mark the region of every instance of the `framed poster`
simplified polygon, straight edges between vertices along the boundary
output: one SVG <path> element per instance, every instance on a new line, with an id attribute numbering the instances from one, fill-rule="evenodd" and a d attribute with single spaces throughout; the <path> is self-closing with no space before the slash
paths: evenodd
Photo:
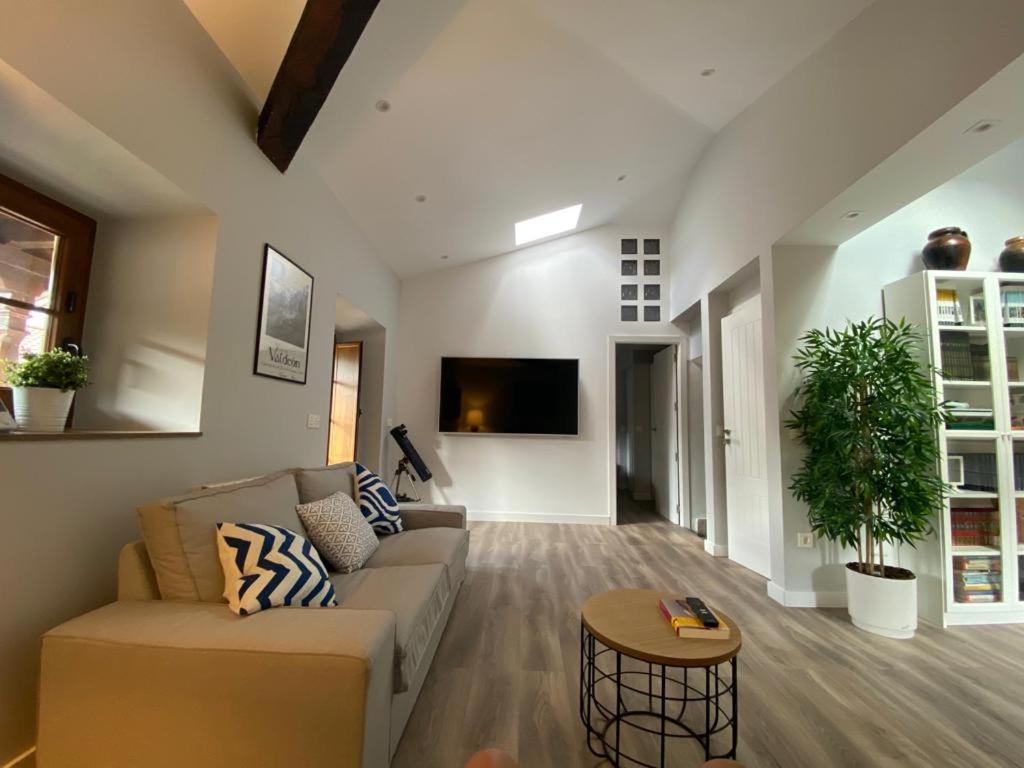
<path id="1" fill-rule="evenodd" d="M 267 243 L 265 250 L 254 370 L 254 374 L 305 384 L 307 375 L 308 345 L 314 278 Z"/>

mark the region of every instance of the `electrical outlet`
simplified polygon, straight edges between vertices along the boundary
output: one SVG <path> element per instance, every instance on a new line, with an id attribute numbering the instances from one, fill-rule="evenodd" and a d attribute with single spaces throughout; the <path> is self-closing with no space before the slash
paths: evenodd
<path id="1" fill-rule="evenodd" d="M 316 414 L 308 414 L 306 424 L 308 429 L 319 429 L 321 419 L 320 415 Z"/>
<path id="2" fill-rule="evenodd" d="M 797 546 L 801 548 L 812 548 L 814 545 L 814 540 L 813 533 L 809 532 L 799 532 L 797 535 Z"/>

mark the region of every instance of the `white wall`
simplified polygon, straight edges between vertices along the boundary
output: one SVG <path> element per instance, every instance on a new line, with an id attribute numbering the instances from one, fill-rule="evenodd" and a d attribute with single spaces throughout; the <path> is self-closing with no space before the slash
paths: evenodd
<path id="1" fill-rule="evenodd" d="M 179 216 L 164 218 L 101 219 L 98 223 L 82 348 L 91 357 L 91 385 L 76 396 L 74 423 L 79 429 L 150 429 L 172 431 L 199 430 L 214 263 L 217 245 L 217 221 L 215 216 Z"/>
<path id="2" fill-rule="evenodd" d="M 614 484 L 610 484 L 609 365 L 609 334 L 680 335 L 671 323 L 619 322 L 619 231 L 606 226 L 477 263 L 403 281 L 401 291 L 403 321 L 398 338 L 403 371 L 398 384 L 398 414 L 436 477 L 429 487 L 432 499 L 467 505 L 470 518 L 606 522 Z M 580 359 L 580 436 L 575 438 L 536 438 L 483 435 L 441 436 L 437 430 L 440 357 L 447 356 L 567 357 Z"/>
<path id="3" fill-rule="evenodd" d="M 722 299 L 713 292 L 756 258 L 761 278 L 763 326 L 770 330 L 776 321 L 771 250 L 775 243 L 939 118 L 1024 51 L 1024 42 L 1016 32 L 1024 22 L 1024 4 L 1011 0 L 988 1 L 982 14 L 976 5 L 947 0 L 889 0 L 874 3 L 719 133 L 696 165 L 670 233 L 672 316 L 700 301 L 703 327 L 706 432 L 712 430 L 721 407 L 716 399 L 717 361 L 708 354 L 716 345 L 714 324 L 720 320 Z M 766 331 L 764 357 L 772 548 L 772 578 L 777 589 L 785 590 L 787 542 L 783 541 L 784 476 L 778 433 L 778 380 L 770 361 L 776 361 L 775 334 Z M 709 539 L 717 541 L 716 519 L 724 514 L 722 499 L 714 492 L 718 461 L 707 463 Z M 706 440 L 707 454 L 715 458 L 714 445 Z"/>
<path id="4" fill-rule="evenodd" d="M 769 254 L 770 246 L 941 116 L 1024 50 L 1019 31 L 1024 23 L 1024 5 L 1017 0 L 987 0 L 982 12 L 976 4 L 949 0 L 888 0 L 874 3 L 716 135 L 695 168 L 670 234 L 672 316 L 681 312 L 757 256 Z"/>
<path id="5" fill-rule="evenodd" d="M 784 419 L 792 407 L 792 393 L 799 379 L 791 361 L 801 335 L 813 328 L 836 327 L 882 313 L 881 288 L 921 269 L 920 252 L 929 232 L 944 226 L 962 226 L 972 238 L 972 254 L 969 269 L 981 271 L 995 270 L 1004 240 L 1024 230 L 1024 139 L 1003 150 L 838 247 L 775 247 L 773 261 L 776 310 L 776 365 L 779 372 L 778 409 Z M 805 507 L 787 492 L 783 498 L 786 590 L 796 593 L 816 592 L 827 596 L 844 590 L 843 564 L 852 553 L 843 553 L 823 543 L 812 549 L 795 548 L 796 532 L 808 530 Z M 799 466 L 803 454 L 788 429 L 780 430 L 783 476 L 788 477 Z M 908 549 L 901 553 L 903 564 L 913 568 L 913 552 Z M 938 544 L 921 545 L 923 558 Z"/>
<path id="6" fill-rule="evenodd" d="M 138 535 L 134 508 L 142 502 L 209 480 L 224 480 L 289 466 L 323 464 L 326 434 L 305 428 L 306 413 L 327 414 L 336 295 L 351 298 L 392 333 L 398 328 L 398 280 L 375 256 L 301 152 L 286 175 L 279 174 L 256 147 L 252 137 L 257 113 L 235 72 L 183 4 L 175 0 L 111 0 L 101 3 L 42 3 L 29 0 L 4 2 L 0 57 L 215 214 L 219 225 L 206 357 L 201 438 L 0 444 L 0 481 L 5 528 L 0 566 L 0 583 L 11 586 L 0 618 L 0 682 L 4 713 L 0 721 L 0 765 L 33 744 L 39 637 L 44 630 L 113 598 L 117 549 Z M 264 242 L 269 241 L 315 276 L 308 385 L 302 386 L 251 375 Z M 386 367 L 392 380 L 396 357 L 388 350 Z M 39 45 L 41 29 L 58 45 Z M 390 390 L 385 391 L 385 417 L 391 414 Z"/>

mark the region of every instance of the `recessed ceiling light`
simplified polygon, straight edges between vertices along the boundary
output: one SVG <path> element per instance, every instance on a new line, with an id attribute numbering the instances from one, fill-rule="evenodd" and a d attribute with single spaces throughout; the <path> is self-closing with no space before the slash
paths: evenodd
<path id="1" fill-rule="evenodd" d="M 701 70 L 700 75 L 703 77 L 709 77 L 715 74 L 717 70 L 714 68 L 708 68 Z"/>
<path id="2" fill-rule="evenodd" d="M 573 230 L 577 227 L 583 204 L 577 204 L 572 206 L 515 223 L 515 241 L 517 246 L 534 241 Z"/>
<path id="3" fill-rule="evenodd" d="M 627 174 L 622 174 L 617 177 L 617 181 L 621 182 L 623 181 L 627 178 Z"/>
<path id="4" fill-rule="evenodd" d="M 385 113 L 391 110 L 391 104 L 387 99 L 382 99 L 377 101 L 375 105 L 375 108 L 378 112 Z"/>
<path id="5" fill-rule="evenodd" d="M 851 220 L 855 219 L 859 217 L 863 214 L 863 211 L 857 210 L 852 210 L 843 214 L 842 219 L 845 220 Z"/>
<path id="6" fill-rule="evenodd" d="M 415 196 L 415 201 L 419 203 L 423 203 L 427 201 L 427 196 L 423 194 L 419 194 Z"/>
<path id="7" fill-rule="evenodd" d="M 978 133 L 978 134 L 987 132 L 996 127 L 996 125 L 1001 121 L 994 119 L 982 119 L 977 122 L 968 128 L 964 133 Z"/>

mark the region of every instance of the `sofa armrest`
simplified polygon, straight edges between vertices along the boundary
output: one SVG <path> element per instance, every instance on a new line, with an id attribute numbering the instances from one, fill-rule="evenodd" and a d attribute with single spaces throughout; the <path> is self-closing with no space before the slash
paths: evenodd
<path id="1" fill-rule="evenodd" d="M 71 765 L 87 768 L 256 765 L 266 768 L 363 768 L 387 764 L 396 617 L 389 611 L 310 608 L 276 608 L 246 617 L 235 616 L 222 604 L 122 600 L 53 629 L 43 637 L 40 687 L 38 761 L 41 767 Z"/>
<path id="2" fill-rule="evenodd" d="M 160 600 L 160 595 L 155 573 L 143 541 L 139 540 L 125 545 L 120 551 L 118 562 L 118 600 Z"/>
<path id="3" fill-rule="evenodd" d="M 441 505 L 428 503 L 410 502 L 399 502 L 399 509 L 402 520 L 403 529 L 408 530 L 437 527 L 466 528 L 466 507 L 459 505 Z"/>

